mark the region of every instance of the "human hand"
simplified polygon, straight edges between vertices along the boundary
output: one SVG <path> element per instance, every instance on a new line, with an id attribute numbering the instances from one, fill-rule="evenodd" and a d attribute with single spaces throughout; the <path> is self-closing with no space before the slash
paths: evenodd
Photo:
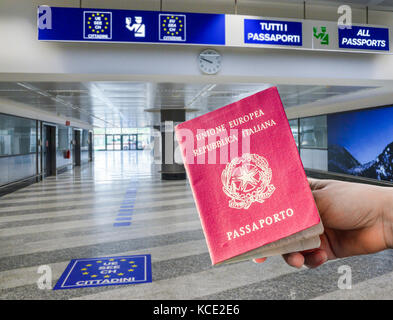
<path id="1" fill-rule="evenodd" d="M 321 246 L 316 249 L 286 254 L 282 256 L 289 265 L 299 268 L 305 265 L 311 268 L 315 268 L 328 260 L 356 255 L 375 253 L 393 247 L 393 188 L 381 187 L 364 184 L 354 183 L 332 180 L 323 180 L 309 179 L 310 186 L 320 214 L 325 231 L 321 236 Z M 259 264 L 267 259 L 261 258 L 253 260 Z"/>

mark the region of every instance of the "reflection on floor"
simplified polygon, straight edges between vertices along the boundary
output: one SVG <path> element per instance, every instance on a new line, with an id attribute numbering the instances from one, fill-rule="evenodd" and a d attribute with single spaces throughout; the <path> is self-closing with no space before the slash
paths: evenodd
<path id="1" fill-rule="evenodd" d="M 156 169 L 151 165 L 150 153 L 141 151 L 121 152 L 95 152 L 95 162 L 51 178 L 0 198 L 0 299 L 205 299 L 300 299 L 393 298 L 393 254 L 392 250 L 373 255 L 349 258 L 330 262 L 320 268 L 312 270 L 306 269 L 296 270 L 286 265 L 281 257 L 275 257 L 260 265 L 248 262 L 212 268 L 198 216 L 187 181 L 161 181 Z M 152 254 L 153 282 L 145 284 L 101 287 L 54 291 L 38 289 L 36 282 L 39 277 L 37 270 L 40 265 L 49 265 L 52 269 L 54 285 L 71 259 L 127 255 L 133 254 Z M 116 216 L 128 186 L 133 181 L 137 181 L 137 191 L 132 219 L 130 226 L 114 227 Z M 352 290 L 340 290 L 337 285 L 341 275 L 338 270 L 343 264 L 352 267 Z"/>

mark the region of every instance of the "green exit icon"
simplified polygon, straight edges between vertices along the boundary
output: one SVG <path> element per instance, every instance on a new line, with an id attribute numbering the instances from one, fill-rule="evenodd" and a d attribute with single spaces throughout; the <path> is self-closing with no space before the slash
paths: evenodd
<path id="1" fill-rule="evenodd" d="M 317 27 L 313 27 L 313 34 L 316 39 L 320 39 L 320 44 L 323 45 L 329 45 L 329 35 L 327 32 L 327 27 L 323 26 L 320 27 L 320 32 L 319 32 Z"/>

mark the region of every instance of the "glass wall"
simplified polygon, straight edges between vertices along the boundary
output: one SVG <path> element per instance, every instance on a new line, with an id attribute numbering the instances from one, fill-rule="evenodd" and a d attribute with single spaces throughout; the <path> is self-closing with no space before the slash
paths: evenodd
<path id="1" fill-rule="evenodd" d="M 72 134 L 72 129 L 68 127 L 58 125 L 57 128 L 57 150 L 61 151 L 65 151 L 70 150 L 71 146 Z"/>
<path id="2" fill-rule="evenodd" d="M 36 178 L 41 175 L 45 166 L 46 156 L 45 129 L 42 136 L 40 136 L 41 130 L 46 124 L 40 121 L 10 115 L 0 114 L 0 187 L 25 179 Z M 59 124 L 47 124 L 56 128 L 56 139 L 55 143 L 56 149 L 54 156 L 56 161 L 56 169 L 61 169 L 72 164 L 72 150 L 73 128 Z M 82 160 L 89 160 L 89 130 L 83 130 L 81 137 Z M 42 149 L 37 144 L 37 138 L 42 139 Z"/>
<path id="3" fill-rule="evenodd" d="M 368 178 L 393 182 L 393 107 L 389 105 L 380 107 L 336 113 L 325 115 L 289 120 L 295 140 L 298 126 L 299 151 L 304 168 L 314 169 Z"/>
<path id="4" fill-rule="evenodd" d="M 32 153 L 36 152 L 36 131 L 36 121 L 17 117 L 0 114 L 0 156 L 20 155 Z"/>
<path id="5" fill-rule="evenodd" d="M 299 149 L 299 119 L 292 119 L 294 120 L 289 120 L 289 124 L 294 138 L 297 146 Z"/>
<path id="6" fill-rule="evenodd" d="M 313 117 L 304 118 L 300 119 L 300 137 L 299 141 L 302 148 L 312 148 L 327 149 L 327 116 L 317 116 Z"/>
<path id="7" fill-rule="evenodd" d="M 94 131 L 94 149 L 97 150 L 120 151 L 121 150 L 145 150 L 150 148 L 151 140 L 152 142 L 151 129 L 149 128 L 95 128 Z"/>
<path id="8" fill-rule="evenodd" d="M 95 128 L 94 131 L 94 150 L 106 150 L 105 136 L 105 132 L 106 132 L 105 128 Z"/>
<path id="9" fill-rule="evenodd" d="M 89 160 L 89 131 L 87 130 L 82 130 L 81 135 L 81 161 L 82 163 L 90 161 Z"/>
<path id="10" fill-rule="evenodd" d="M 37 172 L 37 154 L 36 156 L 37 146 L 36 142 L 37 138 L 37 121 L 9 115 L 0 114 L 0 186 L 20 180 L 29 177 L 33 177 Z"/>
<path id="11" fill-rule="evenodd" d="M 56 127 L 56 166 L 59 168 L 68 165 L 72 164 L 71 155 L 68 159 L 67 155 L 68 151 L 71 152 L 72 148 L 71 144 L 72 138 L 72 128 L 58 124 Z"/>
<path id="12" fill-rule="evenodd" d="M 338 113 L 328 115 L 329 140 L 328 163 L 328 169 L 333 172 L 393 182 L 393 106 L 384 107 Z"/>
<path id="13" fill-rule="evenodd" d="M 328 143 L 327 132 L 327 119 L 326 114 L 322 116 L 318 116 L 289 120 L 290 127 L 298 148 L 304 167 L 306 168 L 322 170 L 328 170 L 327 147 Z"/>
<path id="14" fill-rule="evenodd" d="M 84 148 L 88 147 L 89 131 L 87 130 L 83 130 L 82 132 L 81 143 L 81 147 Z"/>

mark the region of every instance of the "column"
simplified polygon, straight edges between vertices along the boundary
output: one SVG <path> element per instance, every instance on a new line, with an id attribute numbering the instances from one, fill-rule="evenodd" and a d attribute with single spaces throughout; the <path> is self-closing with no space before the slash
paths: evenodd
<path id="1" fill-rule="evenodd" d="M 184 166 L 176 163 L 175 162 L 174 152 L 177 144 L 174 139 L 174 126 L 180 123 L 185 121 L 185 109 L 160 109 L 161 117 L 161 126 L 162 148 L 162 154 L 161 177 L 164 180 L 182 180 L 186 179 L 186 175 L 185 171 Z"/>

